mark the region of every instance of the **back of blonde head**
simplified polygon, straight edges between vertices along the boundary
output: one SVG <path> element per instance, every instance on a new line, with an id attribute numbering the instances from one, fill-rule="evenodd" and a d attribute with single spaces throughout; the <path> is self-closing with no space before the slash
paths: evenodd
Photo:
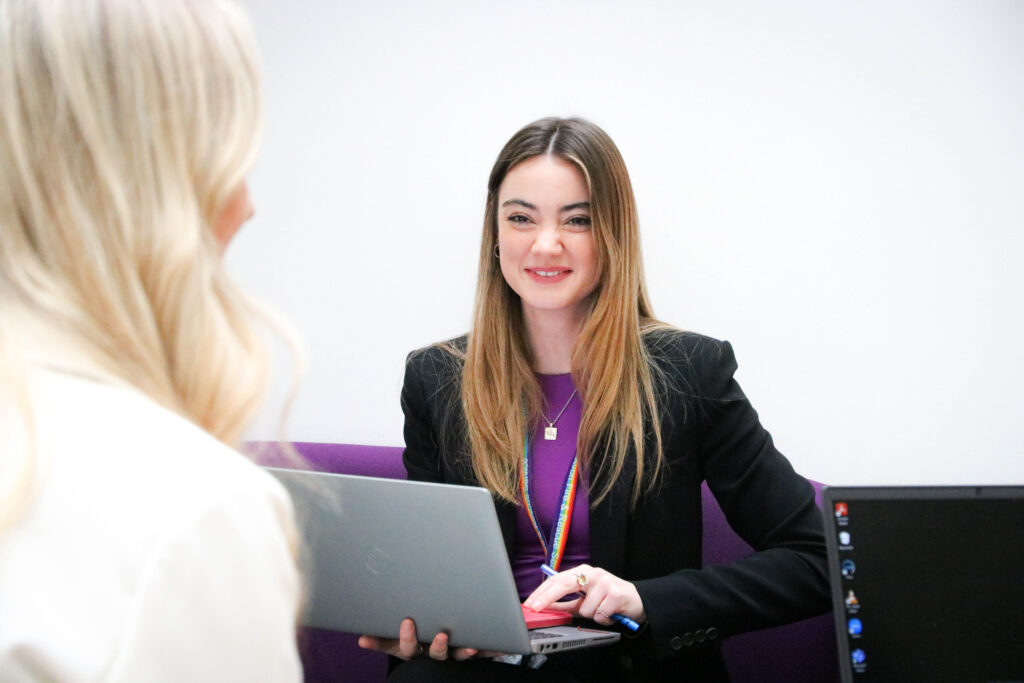
<path id="1" fill-rule="evenodd" d="M 75 350 L 66 358 L 43 359 L 75 370 L 136 387 L 161 404 L 189 418 L 225 442 L 235 442 L 262 396 L 267 374 L 266 352 L 251 322 L 258 313 L 224 274 L 210 226 L 230 195 L 243 181 L 255 157 L 260 125 L 260 85 L 250 27 L 239 9 L 226 0 L 0 0 L 0 365 L 0 377 L 24 379 L 24 361 L 25 329 L 37 329 L 58 348 Z M 17 398 L 28 390 L 22 380 L 4 389 Z M 0 491 L 9 508 L 20 493 Z"/>

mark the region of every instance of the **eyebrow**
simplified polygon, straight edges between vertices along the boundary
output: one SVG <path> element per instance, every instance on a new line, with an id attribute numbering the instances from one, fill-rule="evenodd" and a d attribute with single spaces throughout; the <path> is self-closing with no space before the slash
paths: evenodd
<path id="1" fill-rule="evenodd" d="M 519 205 L 532 210 L 537 210 L 536 206 L 530 203 L 520 199 L 509 199 L 502 203 L 502 207 L 510 205 Z"/>
<path id="2" fill-rule="evenodd" d="M 578 209 L 590 209 L 590 201 L 583 201 L 564 206 L 560 209 L 560 213 L 562 213 Z M 536 206 L 524 200 L 518 199 L 509 199 L 502 203 L 502 207 L 510 205 L 517 205 L 522 206 L 531 210 L 537 210 Z"/>

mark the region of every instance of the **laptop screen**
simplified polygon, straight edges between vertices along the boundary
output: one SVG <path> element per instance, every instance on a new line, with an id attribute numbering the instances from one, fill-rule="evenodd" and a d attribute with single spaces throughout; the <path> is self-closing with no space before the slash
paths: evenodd
<path id="1" fill-rule="evenodd" d="M 823 492 L 830 576 L 842 681 L 1024 681 L 1024 487 L 831 487 Z"/>

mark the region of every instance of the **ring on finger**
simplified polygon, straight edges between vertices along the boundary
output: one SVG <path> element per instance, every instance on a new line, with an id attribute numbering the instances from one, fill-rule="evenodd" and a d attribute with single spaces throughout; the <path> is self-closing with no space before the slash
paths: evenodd
<path id="1" fill-rule="evenodd" d="M 584 591 L 588 583 L 587 577 L 584 573 L 580 572 L 575 575 L 576 582 L 578 587 L 581 592 Z"/>

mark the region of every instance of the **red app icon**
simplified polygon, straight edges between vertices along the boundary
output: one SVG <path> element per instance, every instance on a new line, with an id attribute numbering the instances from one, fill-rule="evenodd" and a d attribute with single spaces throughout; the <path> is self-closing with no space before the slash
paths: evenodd
<path id="1" fill-rule="evenodd" d="M 848 516 L 848 508 L 847 503 L 843 502 L 836 502 L 835 505 L 835 516 L 838 518 L 843 518 Z"/>

